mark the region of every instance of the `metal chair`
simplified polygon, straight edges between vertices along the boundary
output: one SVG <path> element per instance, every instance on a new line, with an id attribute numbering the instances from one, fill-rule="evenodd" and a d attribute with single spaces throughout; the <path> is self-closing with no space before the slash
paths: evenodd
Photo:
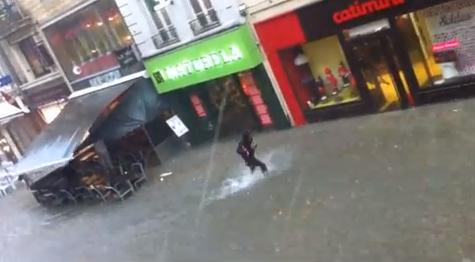
<path id="1" fill-rule="evenodd" d="M 135 188 L 139 188 L 137 187 L 142 183 L 147 181 L 148 179 L 144 168 L 142 163 L 138 162 L 137 163 L 133 163 L 131 166 L 131 171 L 133 175 L 134 173 L 134 179 L 132 179 L 132 182 Z"/>

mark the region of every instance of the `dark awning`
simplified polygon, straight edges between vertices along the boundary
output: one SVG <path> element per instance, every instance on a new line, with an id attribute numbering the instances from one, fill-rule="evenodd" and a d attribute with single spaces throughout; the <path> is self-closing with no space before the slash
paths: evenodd
<path id="1" fill-rule="evenodd" d="M 111 141 L 119 139 L 126 135 L 130 132 L 139 128 L 152 121 L 163 111 L 169 109 L 169 105 L 164 100 L 157 92 L 152 82 L 148 79 L 143 78 L 137 81 L 133 88 L 130 88 L 125 97 L 121 100 L 121 104 L 116 107 L 113 112 L 109 115 L 105 121 L 101 123 L 97 129 L 91 131 L 91 138 L 94 140 L 100 140 Z"/>
<path id="2" fill-rule="evenodd" d="M 52 171 L 51 169 L 59 168 L 67 164 L 72 159 L 76 148 L 89 136 L 89 130 L 94 124 L 98 118 L 111 102 L 123 93 L 137 81 L 133 81 L 115 86 L 90 94 L 70 100 L 57 118 L 43 130 L 41 134 L 37 137 L 30 147 L 25 157 L 18 162 L 13 172 L 18 175 L 28 173 L 30 180 L 35 180 Z"/>

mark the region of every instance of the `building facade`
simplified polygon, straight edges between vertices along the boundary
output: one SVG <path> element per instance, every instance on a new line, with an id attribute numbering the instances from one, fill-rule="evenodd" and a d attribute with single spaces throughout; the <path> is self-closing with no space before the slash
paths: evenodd
<path id="1" fill-rule="evenodd" d="M 1 93 L 0 104 L 0 157 L 2 163 L 9 163 L 17 161 L 23 154 L 34 139 L 50 119 L 54 118 L 59 110 L 58 106 L 70 92 L 50 55 L 43 44 L 32 18 L 22 10 L 15 2 L 5 0 L 0 3 L 0 89 Z"/>
<path id="2" fill-rule="evenodd" d="M 255 17 L 254 26 L 279 89 L 292 116 L 296 125 L 332 118 L 364 113 L 381 112 L 399 109 L 458 96 L 472 95 L 474 87 L 471 58 L 475 53 L 470 35 L 475 34 L 474 1 L 468 0 L 439 1 L 390 0 L 378 1 L 374 0 L 360 1 L 323 1 L 301 4 L 296 9 L 276 12 L 272 15 L 251 14 L 250 18 Z"/>
<path id="3" fill-rule="evenodd" d="M 246 129 L 259 130 L 286 127 L 288 123 L 262 64 L 263 60 L 255 39 L 246 21 L 238 2 L 230 0 L 183 0 L 179 1 L 153 1 L 143 2 L 150 15 L 148 19 L 154 23 L 149 23 L 148 36 L 137 41 L 140 51 L 145 58 L 145 66 L 159 93 L 167 98 L 178 115 L 190 130 L 189 138 L 193 144 L 208 140 L 218 132 L 220 136 L 227 136 Z M 130 21 L 132 25 L 140 22 Z"/>
<path id="4" fill-rule="evenodd" d="M 51 1 L 47 4 L 40 4 L 38 17 L 39 25 L 55 58 L 60 66 L 65 77 L 73 92 L 83 91 L 87 89 L 98 87 L 105 87 L 115 82 L 125 81 L 142 76 L 143 68 L 133 37 L 127 27 L 117 4 L 114 0 L 99 0 L 95 1 Z M 58 2 L 59 7 L 51 9 L 49 16 L 45 16 L 40 11 L 55 3 L 52 2 Z"/>

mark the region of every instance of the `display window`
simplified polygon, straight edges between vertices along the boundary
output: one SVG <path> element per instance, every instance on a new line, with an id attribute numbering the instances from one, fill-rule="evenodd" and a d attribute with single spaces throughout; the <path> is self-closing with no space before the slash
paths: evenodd
<path id="1" fill-rule="evenodd" d="M 425 89 L 436 87 L 445 84 L 449 84 L 464 81 L 467 77 L 471 77 L 475 76 L 475 40 L 473 36 L 475 33 L 475 0 L 457 0 L 396 17 L 396 24 L 404 39 L 405 45 L 408 51 L 412 66 L 420 88 Z"/>
<path id="2" fill-rule="evenodd" d="M 46 35 L 55 53 L 69 80 L 74 83 L 121 67 L 118 55 L 121 51 L 133 45 L 133 40 L 114 1 L 112 0 L 100 1 L 52 25 L 45 29 Z"/>
<path id="3" fill-rule="evenodd" d="M 301 107 L 310 110 L 316 110 L 333 106 L 360 101 L 361 99 L 354 77 L 348 66 L 347 60 L 342 50 L 337 36 L 332 36 L 280 51 L 280 58 L 283 63 L 298 99 Z"/>

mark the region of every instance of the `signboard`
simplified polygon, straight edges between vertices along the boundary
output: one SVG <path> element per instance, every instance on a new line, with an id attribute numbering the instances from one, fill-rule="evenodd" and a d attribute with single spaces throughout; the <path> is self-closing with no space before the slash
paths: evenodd
<path id="1" fill-rule="evenodd" d="M 133 65 L 137 63 L 138 61 L 131 46 L 129 46 L 122 49 L 115 51 L 114 51 L 121 68 L 125 68 Z"/>
<path id="2" fill-rule="evenodd" d="M 341 24 L 345 22 L 359 18 L 359 17 L 371 15 L 371 14 L 386 10 L 405 4 L 405 0 L 367 0 L 362 2 L 356 1 L 351 4 L 346 8 L 342 10 L 339 10 L 333 13 L 333 21 L 337 24 Z"/>
<path id="3" fill-rule="evenodd" d="M 462 76 L 475 74 L 475 38 L 472 36 L 475 29 L 475 0 L 456 0 L 445 4 L 432 7 L 421 12 L 427 25 L 435 54 L 437 62 L 441 63 L 450 62 L 456 62 L 458 71 Z"/>
<path id="4" fill-rule="evenodd" d="M 241 27 L 198 42 L 164 55 L 155 57 L 145 61 L 145 66 L 148 72 L 152 77 L 155 85 L 159 93 L 164 93 L 214 79 L 246 70 L 255 67 L 261 63 L 263 59 L 259 49 L 250 29 L 246 25 Z"/>
<path id="5" fill-rule="evenodd" d="M 434 53 L 450 50 L 452 50 L 460 47 L 460 42 L 458 39 L 454 39 L 454 40 L 445 41 L 436 43 L 433 44 L 432 49 Z"/>
<path id="6" fill-rule="evenodd" d="M 336 34 L 338 31 L 351 28 L 371 22 L 386 18 L 404 14 L 449 1 L 447 0 L 323 0 L 297 10 L 299 19 L 307 40 L 313 40 Z"/>
<path id="7" fill-rule="evenodd" d="M 176 115 L 166 121 L 166 122 L 176 135 L 178 137 L 180 137 L 189 132 L 189 130 L 179 117 Z"/>
<path id="8" fill-rule="evenodd" d="M 89 85 L 92 86 L 99 86 L 106 83 L 116 80 L 121 78 L 121 73 L 119 69 L 118 69 L 111 71 L 101 75 L 97 76 L 93 78 L 89 79 Z"/>

